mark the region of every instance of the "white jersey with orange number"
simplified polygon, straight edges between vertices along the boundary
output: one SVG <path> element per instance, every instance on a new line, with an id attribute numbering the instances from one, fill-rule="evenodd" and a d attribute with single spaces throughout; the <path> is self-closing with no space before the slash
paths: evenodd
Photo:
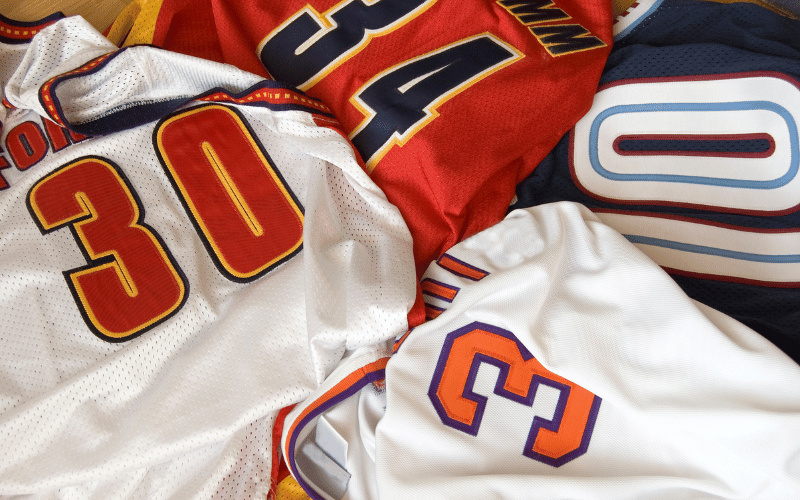
<path id="1" fill-rule="evenodd" d="M 431 320 L 399 338 L 393 348 L 367 347 L 346 358 L 312 398 L 294 408 L 285 421 L 282 447 L 293 474 L 314 499 L 585 499 L 589 500 L 658 499 L 800 499 L 800 366 L 757 333 L 725 315 L 688 298 L 666 273 L 582 205 L 563 202 L 514 211 L 502 222 L 453 247 L 428 269 L 421 284 Z"/>

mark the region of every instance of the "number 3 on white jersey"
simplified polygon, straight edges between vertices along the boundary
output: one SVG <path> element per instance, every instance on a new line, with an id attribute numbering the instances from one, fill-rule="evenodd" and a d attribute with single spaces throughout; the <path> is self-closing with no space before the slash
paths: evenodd
<path id="1" fill-rule="evenodd" d="M 576 126 L 571 144 L 571 169 L 576 184 L 593 198 L 626 205 L 660 205 L 689 207 L 717 212 L 767 216 L 794 214 L 800 201 L 800 145 L 797 122 L 800 115 L 800 84 L 783 74 L 769 72 L 627 80 L 598 91 L 591 110 Z M 652 214 L 600 213 L 601 218 L 624 234 L 661 265 L 681 273 L 731 281 L 754 282 L 776 286 L 797 286 L 800 282 L 800 237 L 796 230 L 757 230 L 676 216 L 653 218 Z"/>

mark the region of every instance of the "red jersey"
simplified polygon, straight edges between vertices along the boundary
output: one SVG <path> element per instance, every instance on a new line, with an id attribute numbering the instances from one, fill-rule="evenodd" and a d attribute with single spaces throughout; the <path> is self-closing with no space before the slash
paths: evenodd
<path id="1" fill-rule="evenodd" d="M 471 0 L 464 2 L 425 0 L 288 0 L 277 2 L 273 0 L 136 0 L 109 30 L 109 38 L 125 45 L 144 43 L 225 63 L 293 85 L 328 103 L 360 153 L 371 176 L 402 213 L 412 233 L 418 277 L 432 261 L 457 242 L 501 220 L 514 194 L 514 186 L 527 176 L 572 125 L 588 110 L 612 42 L 612 5 L 607 0 Z"/>

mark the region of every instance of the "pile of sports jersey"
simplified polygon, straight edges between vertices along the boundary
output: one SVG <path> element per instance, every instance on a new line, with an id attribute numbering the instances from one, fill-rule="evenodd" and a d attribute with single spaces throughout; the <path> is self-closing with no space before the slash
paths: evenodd
<path id="1" fill-rule="evenodd" d="M 148 47 L 117 49 L 78 16 L 46 26 L 2 25 L 4 30 L 38 32 L 30 43 L 3 39 L 2 54 L 6 107 L 3 114 L 4 184 L 0 196 L 0 303 L 4 312 L 0 340 L 0 495 L 38 495 L 44 498 L 140 498 L 193 496 L 241 498 L 270 490 L 275 420 L 282 409 L 306 399 L 335 366 L 345 351 L 387 340 L 405 329 L 416 288 L 410 235 L 400 214 L 368 176 L 326 105 L 290 88 L 228 66 Z"/>
<path id="2" fill-rule="evenodd" d="M 0 491 L 1 499 L 405 500 L 410 499 L 800 499 L 800 195 L 800 6 L 791 0 L 135 0 L 102 35 L 81 18 L 53 14 L 30 23 L 0 17 L 0 208 Z"/>

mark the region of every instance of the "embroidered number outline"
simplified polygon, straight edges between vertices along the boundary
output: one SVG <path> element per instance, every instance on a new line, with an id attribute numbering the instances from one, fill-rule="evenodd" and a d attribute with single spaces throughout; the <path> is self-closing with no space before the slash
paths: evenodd
<path id="1" fill-rule="evenodd" d="M 474 392 L 473 388 L 480 364 L 487 363 L 501 370 L 493 393 L 526 406 L 532 406 L 538 387 L 543 384 L 561 391 L 553 419 L 549 420 L 538 416 L 534 417 L 522 454 L 530 458 L 558 468 L 587 452 L 602 398 L 544 368 L 510 331 L 480 322 L 473 322 L 448 334 L 439 358 L 429 390 L 428 395 L 443 424 L 474 436 L 478 435 L 488 397 Z"/>
<path id="2" fill-rule="evenodd" d="M 257 279 L 298 253 L 302 249 L 304 213 L 299 202 L 242 115 L 232 108 L 215 103 L 180 111 L 161 120 L 154 131 L 154 142 L 158 157 L 219 271 L 231 281 L 246 282 Z"/>
<path id="3" fill-rule="evenodd" d="M 131 340 L 175 314 L 185 302 L 189 285 L 178 265 L 154 230 L 144 223 L 144 208 L 126 177 L 116 165 L 104 158 L 89 156 L 73 160 L 40 180 L 30 190 L 27 201 L 31 213 L 44 234 L 69 226 L 89 265 L 63 272 L 88 327 L 99 337 L 112 343 Z"/>
<path id="4" fill-rule="evenodd" d="M 39 180 L 30 190 L 26 201 L 30 213 L 44 235 L 68 226 L 88 264 L 63 273 L 85 323 L 95 335 L 108 342 L 130 341 L 176 314 L 187 301 L 189 282 L 157 232 L 144 222 L 145 210 L 136 192 L 122 170 L 110 160 L 97 156 L 85 156 L 67 163 Z M 157 124 L 152 137 L 156 153 L 221 275 L 234 282 L 247 282 L 257 279 L 300 252 L 303 239 L 303 208 L 242 115 L 233 108 L 212 104 L 198 106 L 169 115 Z"/>
<path id="5" fill-rule="evenodd" d="M 383 0 L 367 2 L 360 0 L 345 0 L 322 15 L 309 5 L 297 13 L 265 37 L 256 49 L 264 66 L 276 80 L 285 82 L 306 91 L 340 65 L 355 55 L 368 44 L 373 37 L 385 35 L 406 24 L 434 4 L 436 0 Z"/>

